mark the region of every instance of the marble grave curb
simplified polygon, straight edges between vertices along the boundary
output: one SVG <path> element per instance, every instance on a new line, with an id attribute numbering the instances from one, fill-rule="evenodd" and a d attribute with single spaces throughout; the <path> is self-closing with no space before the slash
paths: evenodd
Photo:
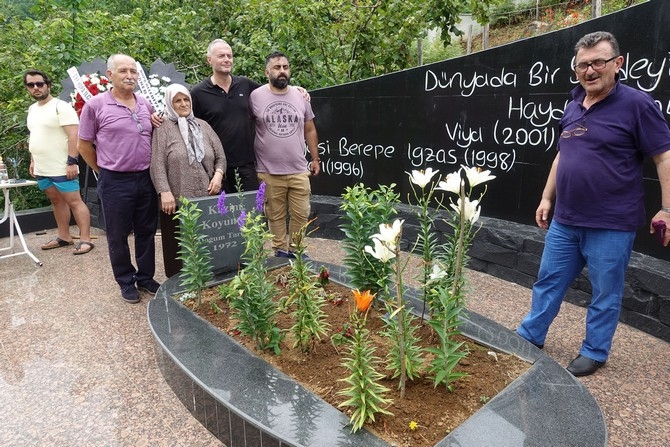
<path id="1" fill-rule="evenodd" d="M 390 445 L 366 430 L 351 435 L 347 416 L 257 356 L 170 297 L 181 291 L 178 275 L 166 281 L 149 303 L 147 311 L 149 325 L 155 339 L 158 365 L 165 379 L 180 400 L 200 423 L 228 447 L 268 446 L 370 447 Z M 461 329 L 463 333 L 477 342 L 503 352 L 514 354 L 532 363 L 532 367 L 437 444 L 441 447 L 528 446 L 607 446 L 607 433 L 604 418 L 594 398 L 582 384 L 551 358 L 506 328 L 469 310 Z M 327 266 L 333 280 L 348 284 L 344 267 L 312 260 L 315 266 Z M 407 293 L 408 300 L 418 308 L 414 290 Z M 232 278 L 232 274 L 217 276 L 216 283 Z M 270 263 L 281 265 L 279 261 L 271 258 Z"/>

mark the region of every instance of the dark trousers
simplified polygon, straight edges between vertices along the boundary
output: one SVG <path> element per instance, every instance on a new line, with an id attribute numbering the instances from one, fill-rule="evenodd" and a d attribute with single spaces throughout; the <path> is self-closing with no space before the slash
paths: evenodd
<path id="1" fill-rule="evenodd" d="M 106 221 L 106 231 L 110 261 L 115 279 L 120 286 L 144 282 L 153 278 L 155 271 L 155 238 L 158 216 L 158 198 L 150 177 L 149 170 L 134 172 L 116 172 L 100 168 L 98 183 L 98 191 Z M 137 268 L 132 264 L 128 238 L 133 231 L 135 238 L 135 259 Z"/>
<path id="2" fill-rule="evenodd" d="M 179 243 L 177 239 L 179 224 L 179 219 L 175 220 L 176 214 L 168 215 L 161 211 L 160 216 L 161 236 L 165 275 L 169 278 L 179 273 L 183 266 L 183 262 L 178 257 L 179 248 Z"/>
<path id="3" fill-rule="evenodd" d="M 237 188 L 235 175 L 236 171 L 241 180 L 242 191 L 246 192 L 251 191 L 255 191 L 259 189 L 259 185 L 256 172 L 255 163 L 251 162 L 241 166 L 228 166 L 226 173 L 226 177 L 222 183 L 223 190 L 227 193 L 232 193 L 237 192 Z"/>

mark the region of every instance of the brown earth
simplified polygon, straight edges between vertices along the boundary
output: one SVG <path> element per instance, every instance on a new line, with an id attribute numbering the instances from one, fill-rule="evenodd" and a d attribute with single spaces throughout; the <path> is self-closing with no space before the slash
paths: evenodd
<path id="1" fill-rule="evenodd" d="M 491 350 L 463 337 L 469 355 L 461 361 L 457 370 L 469 374 L 455 382 L 455 392 L 447 391 L 443 385 L 435 389 L 430 378 L 420 378 L 408 383 L 404 399 L 400 399 L 397 380 L 385 379 L 381 383 L 391 390 L 385 397 L 394 401 L 387 409 L 395 416 L 378 415 L 376 422 L 365 427 L 395 446 L 432 447 L 531 366 L 516 357 Z M 298 348 L 292 349 L 293 340 L 289 332 L 281 345 L 282 354 L 278 356 L 255 349 L 253 342 L 247 337 L 241 336 L 234 328 L 235 321 L 231 320 L 227 301 L 221 300 L 216 289 L 206 290 L 200 307 L 193 302 L 194 311 L 227 334 L 235 338 L 253 352 L 299 382 L 335 407 L 346 399 L 337 393 L 345 387 L 345 383 L 340 380 L 348 376 L 350 372 L 341 365 L 346 348 L 343 344 L 336 349 L 330 339 L 331 335 L 349 321 L 349 313 L 355 306 L 351 289 L 330 281 L 324 288 L 328 298 L 324 310 L 328 315 L 329 335 L 316 343 L 312 352 L 303 354 Z M 383 358 L 386 352 L 387 339 L 377 335 L 383 325 L 380 313 L 372 308 L 366 321 L 376 347 L 375 356 Z M 286 295 L 288 288 L 286 281 L 288 266 L 269 273 L 269 279 L 275 282 L 280 290 L 277 300 Z M 278 313 L 278 325 L 287 332 L 293 323 L 290 313 Z M 424 323 L 418 332 L 425 347 L 431 339 L 431 328 Z M 212 299 L 221 311 L 215 315 L 212 311 Z M 414 430 L 410 429 L 410 421 L 418 424 Z M 389 371 L 379 371 L 385 374 Z"/>

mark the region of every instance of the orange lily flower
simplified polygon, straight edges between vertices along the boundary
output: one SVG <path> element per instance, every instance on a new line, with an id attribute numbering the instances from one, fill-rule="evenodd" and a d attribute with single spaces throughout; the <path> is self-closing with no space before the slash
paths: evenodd
<path id="1" fill-rule="evenodd" d="M 359 311 L 363 312 L 367 311 L 371 304 L 372 300 L 376 294 L 371 294 L 369 289 L 361 293 L 359 290 L 354 290 L 353 292 L 356 304 Z"/>

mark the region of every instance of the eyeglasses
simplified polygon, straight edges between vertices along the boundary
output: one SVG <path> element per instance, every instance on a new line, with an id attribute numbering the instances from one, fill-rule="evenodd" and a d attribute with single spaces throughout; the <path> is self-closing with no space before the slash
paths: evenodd
<path id="1" fill-rule="evenodd" d="M 582 62 L 574 65 L 573 67 L 574 71 L 581 74 L 587 71 L 589 67 L 593 68 L 595 70 L 600 70 L 604 69 L 607 63 L 615 59 L 620 56 L 615 56 L 607 60 L 603 59 L 596 59 L 590 63 Z"/>
<path id="2" fill-rule="evenodd" d="M 582 124 L 577 124 L 577 126 L 573 129 L 569 130 L 565 130 L 561 132 L 560 137 L 563 138 L 578 137 L 583 135 L 589 130 Z"/>
<path id="3" fill-rule="evenodd" d="M 142 125 L 137 114 L 133 112 L 131 115 L 132 119 L 136 122 L 137 128 L 141 135 L 142 132 L 143 133 L 144 130 Z"/>
<path id="4" fill-rule="evenodd" d="M 27 88 L 31 88 L 31 89 L 35 87 L 41 88 L 45 86 L 47 84 L 44 82 L 26 82 L 25 85 Z"/>

